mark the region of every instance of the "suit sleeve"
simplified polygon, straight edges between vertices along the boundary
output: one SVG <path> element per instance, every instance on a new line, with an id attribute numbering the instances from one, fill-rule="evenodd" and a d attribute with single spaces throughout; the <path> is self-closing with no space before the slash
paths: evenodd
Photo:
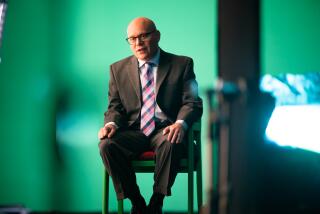
<path id="1" fill-rule="evenodd" d="M 109 89 L 108 92 L 108 109 L 104 114 L 104 122 L 105 124 L 109 122 L 115 122 L 117 126 L 122 126 L 125 120 L 125 117 L 126 113 L 120 98 L 119 94 L 118 85 L 115 77 L 115 73 L 111 64 L 110 69 Z"/>
<path id="2" fill-rule="evenodd" d="M 193 124 L 192 123 L 200 119 L 203 111 L 203 106 L 202 101 L 198 94 L 198 86 L 194 72 L 193 67 L 193 60 L 190 58 L 188 58 L 184 72 L 183 79 L 183 83 L 182 88 L 183 86 L 182 99 L 182 104 L 180 109 L 178 113 L 177 120 L 184 120 L 187 124 L 189 127 Z"/>

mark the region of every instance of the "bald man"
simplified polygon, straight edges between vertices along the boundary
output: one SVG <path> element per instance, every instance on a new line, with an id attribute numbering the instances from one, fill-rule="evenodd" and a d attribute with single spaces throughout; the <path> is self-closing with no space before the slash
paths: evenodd
<path id="1" fill-rule="evenodd" d="M 104 125 L 98 132 L 100 153 L 107 171 L 112 178 L 114 186 L 118 199 L 129 198 L 132 204 L 131 213 L 141 214 L 146 213 L 154 214 L 162 213 L 162 209 L 164 197 L 171 195 L 171 188 L 177 174 L 177 166 L 179 159 L 186 154 L 186 132 L 193 122 L 199 119 L 202 114 L 202 101 L 198 95 L 198 88 L 193 69 L 193 62 L 191 58 L 167 53 L 159 48 L 160 33 L 153 21 L 144 17 L 139 17 L 130 22 L 127 29 L 127 41 L 132 51 L 133 55 L 114 63 L 110 67 L 110 75 L 108 96 L 109 100 L 108 108 L 104 115 Z M 156 168 L 155 166 L 153 194 L 147 207 L 136 181 L 136 177 L 131 165 L 131 160 L 136 158 L 144 152 L 152 150 L 156 153 Z"/>

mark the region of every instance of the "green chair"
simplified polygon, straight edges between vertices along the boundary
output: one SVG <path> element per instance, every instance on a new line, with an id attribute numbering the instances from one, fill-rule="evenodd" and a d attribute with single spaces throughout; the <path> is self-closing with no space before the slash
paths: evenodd
<path id="1" fill-rule="evenodd" d="M 196 171 L 197 183 L 197 196 L 198 210 L 200 210 L 202 203 L 202 176 L 201 153 L 201 122 L 195 122 L 188 132 L 188 141 L 195 143 L 195 148 L 192 143 L 188 143 L 188 158 L 181 159 L 180 164 L 180 168 L 179 172 L 188 173 L 188 214 L 193 214 L 193 203 L 194 195 L 193 193 L 194 171 Z M 142 154 L 138 160 L 131 161 L 135 172 L 149 173 L 153 173 L 155 165 L 154 157 L 154 153 L 151 151 Z M 109 213 L 108 209 L 109 195 L 109 176 L 106 170 L 105 172 L 104 185 L 103 210 L 103 214 Z M 118 214 L 123 214 L 123 200 L 118 200 Z M 199 158 L 196 162 L 195 157 Z"/>

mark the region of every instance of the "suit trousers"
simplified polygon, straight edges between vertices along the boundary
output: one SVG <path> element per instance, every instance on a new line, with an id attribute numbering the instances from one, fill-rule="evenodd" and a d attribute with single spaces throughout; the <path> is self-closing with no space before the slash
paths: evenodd
<path id="1" fill-rule="evenodd" d="M 136 180 L 136 176 L 131 164 L 131 160 L 133 160 L 140 156 L 143 152 L 153 150 L 155 153 L 156 162 L 154 174 L 154 181 L 153 192 L 160 193 L 164 195 L 171 195 L 171 188 L 177 175 L 179 160 L 186 155 L 186 140 L 179 144 L 171 143 L 167 140 L 167 135 L 163 135 L 163 128 L 156 127 L 156 129 L 151 135 L 147 137 L 139 130 L 121 130 L 119 129 L 111 139 L 106 138 L 102 139 L 99 145 L 101 156 L 105 167 L 112 179 L 116 193 L 118 199 L 133 198 L 138 195 L 140 191 Z"/>

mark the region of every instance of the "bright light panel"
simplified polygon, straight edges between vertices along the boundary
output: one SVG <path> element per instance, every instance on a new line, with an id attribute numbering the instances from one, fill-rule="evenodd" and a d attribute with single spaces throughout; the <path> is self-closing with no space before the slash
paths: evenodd
<path id="1" fill-rule="evenodd" d="M 320 105 L 289 105 L 285 106 L 279 106 L 275 108 L 270 119 L 266 130 L 266 134 L 267 138 L 273 141 L 277 144 L 281 146 L 289 146 L 309 150 L 320 153 Z"/>
<path id="2" fill-rule="evenodd" d="M 4 5 L 5 7 L 4 3 L 0 3 L 0 17 L 2 17 L 4 13 Z"/>
<path id="3" fill-rule="evenodd" d="M 0 46 L 1 48 L 2 34 L 3 28 L 5 15 L 7 4 L 5 2 L 1 1 L 0 2 Z M 1 63 L 1 59 L 0 57 L 0 61 Z"/>

